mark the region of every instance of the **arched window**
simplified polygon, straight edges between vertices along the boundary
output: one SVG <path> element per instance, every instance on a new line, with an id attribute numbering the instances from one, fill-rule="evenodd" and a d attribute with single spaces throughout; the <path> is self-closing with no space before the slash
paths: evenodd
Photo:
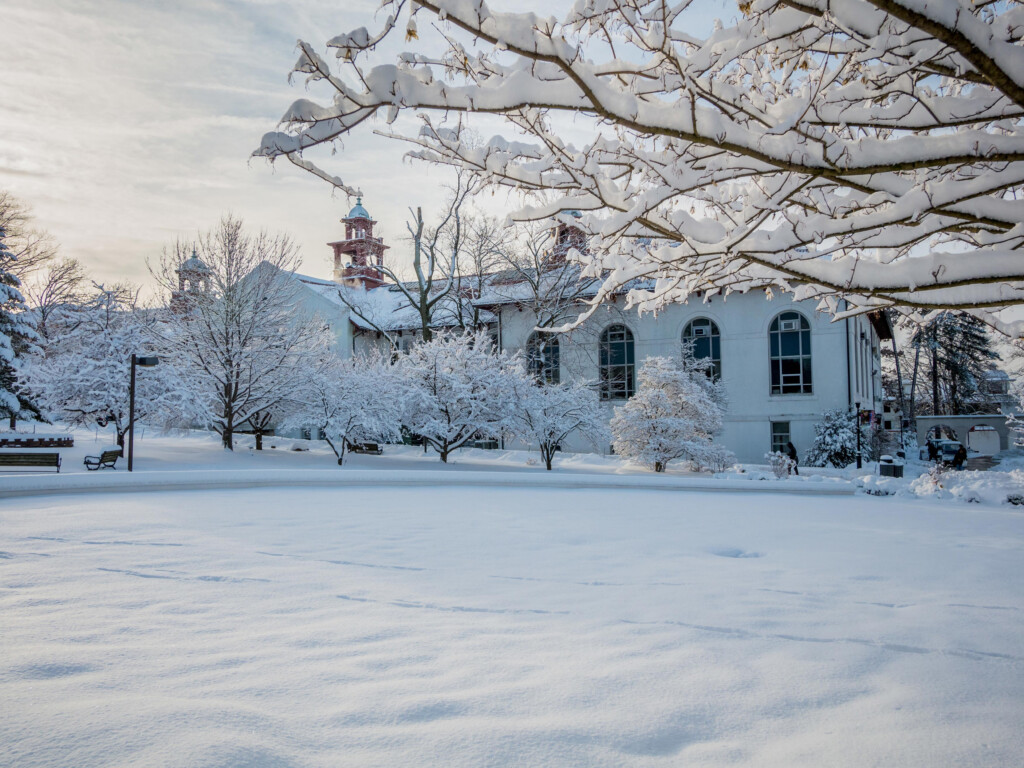
<path id="1" fill-rule="evenodd" d="M 712 364 L 706 371 L 716 380 L 721 379 L 721 362 L 720 335 L 718 327 L 710 318 L 696 318 L 688 323 L 683 330 L 682 339 L 684 344 L 692 345 L 693 355 L 696 360 L 710 359 Z"/>
<path id="2" fill-rule="evenodd" d="M 811 336 L 809 323 L 803 315 L 793 311 L 780 313 L 773 321 L 769 330 L 770 356 L 771 394 L 810 394 L 812 390 L 811 355 Z"/>
<path id="3" fill-rule="evenodd" d="M 623 325 L 611 325 L 603 331 L 600 338 L 599 353 L 600 399 L 605 400 L 627 399 L 632 396 L 635 390 L 635 354 L 633 333 Z"/>
<path id="4" fill-rule="evenodd" d="M 559 340 L 556 334 L 533 332 L 528 339 L 526 347 L 526 353 L 528 370 L 532 378 L 540 384 L 560 384 L 560 357 Z"/>

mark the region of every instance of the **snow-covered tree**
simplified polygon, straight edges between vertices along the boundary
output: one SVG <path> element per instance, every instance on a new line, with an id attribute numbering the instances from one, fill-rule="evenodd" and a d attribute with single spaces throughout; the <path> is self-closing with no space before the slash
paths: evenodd
<path id="1" fill-rule="evenodd" d="M 984 398 L 983 386 L 985 373 L 999 356 L 983 323 L 971 315 L 961 312 L 941 312 L 924 325 L 916 328 L 911 340 L 911 348 L 922 351 L 922 355 L 914 357 L 920 362 L 920 374 L 915 377 L 915 382 L 928 391 L 932 414 L 962 414 L 968 411 L 969 403 Z M 927 400 L 919 397 L 918 403 Z"/>
<path id="2" fill-rule="evenodd" d="M 575 433 L 603 452 L 606 447 L 610 436 L 607 418 L 602 408 L 596 391 L 592 386 L 582 382 L 561 384 L 539 385 L 526 376 L 515 379 L 515 410 L 511 430 L 516 436 L 538 446 L 547 470 L 552 470 L 552 462 L 563 441 Z"/>
<path id="3" fill-rule="evenodd" d="M 6 230 L 0 225 L 0 413 L 7 416 L 10 428 L 14 429 L 18 418 L 40 415 L 38 408 L 19 381 L 20 373 L 24 365 L 24 357 L 33 350 L 38 338 L 20 290 L 21 282 L 14 272 L 16 258 L 7 245 Z"/>
<path id="4" fill-rule="evenodd" d="M 299 260 L 289 237 L 246 233 L 240 220 L 228 216 L 214 229 L 200 236 L 196 245 L 179 242 L 152 271 L 170 295 L 171 305 L 164 322 L 161 343 L 212 404 L 211 426 L 221 435 L 224 449 L 233 450 L 233 436 L 253 415 L 280 408 L 293 393 L 312 360 L 317 360 L 334 339 L 318 317 L 296 315 L 299 287 L 290 277 Z"/>
<path id="5" fill-rule="evenodd" d="M 489 335 L 483 332 L 462 334 L 445 332 L 434 335 L 433 340 L 414 346 L 407 355 L 399 359 L 397 366 L 403 379 L 404 425 L 438 452 L 444 463 L 452 452 L 474 439 L 496 439 L 511 425 L 515 412 L 515 384 L 523 375 L 521 358 L 494 351 Z"/>
<path id="6" fill-rule="evenodd" d="M 819 296 L 834 314 L 891 305 L 917 310 L 966 309 L 999 324 L 989 310 L 1024 301 L 1022 168 L 1024 156 L 1024 76 L 1017 3 L 901 0 L 756 0 L 741 3 L 735 23 L 707 25 L 708 4 L 686 0 L 585 0 L 570 4 L 560 20 L 541 11 L 499 12 L 483 0 L 384 0 L 381 28 L 347 31 L 328 39 L 336 67 L 305 41 L 293 70 L 330 94 L 321 104 L 307 97 L 293 103 L 282 118 L 284 129 L 264 135 L 257 156 L 284 158 L 344 189 L 346 182 L 315 162 L 317 145 L 342 145 L 349 134 L 381 112 L 395 136 L 417 145 L 413 156 L 472 170 L 486 183 L 524 191 L 529 204 L 513 215 L 535 220 L 577 209 L 592 235 L 592 274 L 606 274 L 599 302 L 636 276 L 658 277 L 654 292 L 634 292 L 633 301 L 648 309 L 698 291 L 781 287 L 803 298 Z M 506 129 L 482 144 L 467 137 L 497 115 Z M 390 61 L 379 60 L 389 41 L 405 33 L 407 49 Z M 566 141 L 566 125 L 574 133 L 593 128 L 581 145 Z M 1022 326 L 1006 323 L 1000 327 L 1018 336 Z"/>
<path id="7" fill-rule="evenodd" d="M 318 430 L 336 454 L 339 465 L 343 464 L 348 445 L 370 442 L 393 442 L 401 439 L 402 388 L 398 371 L 390 362 L 390 356 L 375 351 L 343 360 L 333 355 L 319 364 L 298 395 L 292 414 L 282 423 L 283 428 L 298 427 Z"/>
<path id="8" fill-rule="evenodd" d="M 705 449 L 712 444 L 713 434 L 721 428 L 723 411 L 709 393 L 706 378 L 703 373 L 685 369 L 681 362 L 664 357 L 651 357 L 644 361 L 637 374 L 638 386 L 636 394 L 624 405 L 617 408 L 611 422 L 614 449 L 617 454 L 653 467 L 656 472 L 663 472 L 670 461 L 680 458 L 689 458 L 700 464 Z"/>
<path id="9" fill-rule="evenodd" d="M 76 426 L 112 428 L 117 445 L 123 446 L 130 424 L 130 355 L 159 355 L 163 350 L 156 342 L 153 314 L 124 303 L 125 293 L 117 290 L 99 290 L 89 306 L 80 310 L 77 324 L 52 341 L 44 356 L 38 355 L 26 369 L 26 386 L 36 394 L 42 407 L 54 417 Z M 136 384 L 135 419 L 162 428 L 186 425 L 205 416 L 205 404 L 201 397 L 168 359 L 162 357 L 158 367 L 138 372 Z"/>
<path id="10" fill-rule="evenodd" d="M 855 417 L 850 413 L 841 409 L 833 409 L 822 414 L 822 419 L 815 426 L 815 438 L 813 446 L 804 459 L 809 466 L 821 467 L 830 465 L 834 467 L 845 467 L 855 461 L 857 456 L 857 429 L 855 425 Z M 862 450 L 866 448 L 870 442 L 862 432 Z"/>

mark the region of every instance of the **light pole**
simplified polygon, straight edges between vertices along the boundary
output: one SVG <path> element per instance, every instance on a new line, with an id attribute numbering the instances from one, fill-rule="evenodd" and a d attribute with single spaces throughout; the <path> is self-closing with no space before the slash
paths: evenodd
<path id="1" fill-rule="evenodd" d="M 134 414 L 135 405 L 136 366 L 145 367 L 155 367 L 159 362 L 158 356 L 138 356 L 132 353 L 131 357 L 130 374 L 130 398 L 128 440 L 128 472 L 133 471 Z"/>
<path id="2" fill-rule="evenodd" d="M 862 468 L 861 441 L 860 418 L 860 403 L 859 401 L 855 403 L 855 424 L 857 443 L 857 451 L 856 462 L 858 470 Z"/>

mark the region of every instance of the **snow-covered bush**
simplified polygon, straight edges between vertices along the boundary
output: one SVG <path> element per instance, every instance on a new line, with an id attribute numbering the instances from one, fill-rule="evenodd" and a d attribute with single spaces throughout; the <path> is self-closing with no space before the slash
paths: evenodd
<path id="1" fill-rule="evenodd" d="M 586 383 L 578 382 L 567 384 L 537 385 L 529 376 L 515 381 L 516 393 L 515 411 L 511 431 L 517 436 L 538 446 L 547 470 L 551 470 L 553 458 L 561 443 L 571 434 L 577 433 L 595 447 L 605 447 L 609 439 L 609 426 L 595 390 Z"/>
<path id="2" fill-rule="evenodd" d="M 337 456 L 339 465 L 343 464 L 347 448 L 351 445 L 370 442 L 381 443 L 401 440 L 402 389 L 395 367 L 390 364 L 390 356 L 377 350 L 342 361 L 331 352 L 308 377 L 300 391 L 295 396 L 291 414 L 281 424 L 281 429 L 306 428 L 318 430 Z"/>
<path id="3" fill-rule="evenodd" d="M 720 444 L 710 443 L 693 452 L 689 459 L 697 470 L 708 470 L 715 473 L 727 471 L 737 462 L 735 454 Z"/>
<path id="4" fill-rule="evenodd" d="M 795 462 L 785 454 L 776 451 L 776 452 L 765 453 L 765 457 L 774 475 L 778 479 L 782 479 L 788 477 L 796 466 Z"/>
<path id="5" fill-rule="evenodd" d="M 403 424 L 438 452 L 442 461 L 446 463 L 451 453 L 472 440 L 483 438 L 498 439 L 503 431 L 512 426 L 516 408 L 516 385 L 524 376 L 521 357 L 495 352 L 490 338 L 486 332 L 459 334 L 446 332 L 436 334 L 433 340 L 416 345 L 396 364 L 401 377 L 402 399 L 404 403 Z"/>
<path id="6" fill-rule="evenodd" d="M 806 463 L 810 466 L 819 467 L 830 466 L 843 468 L 855 461 L 857 456 L 857 430 L 855 426 L 855 417 L 841 409 L 835 409 L 824 412 L 821 420 L 815 426 L 815 442 L 806 457 Z"/>
<path id="7" fill-rule="evenodd" d="M 685 369 L 681 363 L 664 357 L 647 358 L 638 371 L 638 386 L 636 394 L 624 405 L 617 408 L 610 423 L 615 453 L 650 466 L 657 472 L 664 471 L 668 463 L 675 459 L 696 457 L 711 444 L 713 434 L 721 428 L 722 410 L 709 393 L 707 379 L 703 373 Z"/>

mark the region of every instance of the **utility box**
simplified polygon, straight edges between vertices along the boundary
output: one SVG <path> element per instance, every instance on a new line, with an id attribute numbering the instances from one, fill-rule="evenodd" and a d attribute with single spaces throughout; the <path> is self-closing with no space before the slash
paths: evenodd
<path id="1" fill-rule="evenodd" d="M 881 456 L 879 463 L 879 476 L 886 477 L 903 478 L 904 474 L 904 466 L 901 464 L 895 464 L 891 456 Z"/>

